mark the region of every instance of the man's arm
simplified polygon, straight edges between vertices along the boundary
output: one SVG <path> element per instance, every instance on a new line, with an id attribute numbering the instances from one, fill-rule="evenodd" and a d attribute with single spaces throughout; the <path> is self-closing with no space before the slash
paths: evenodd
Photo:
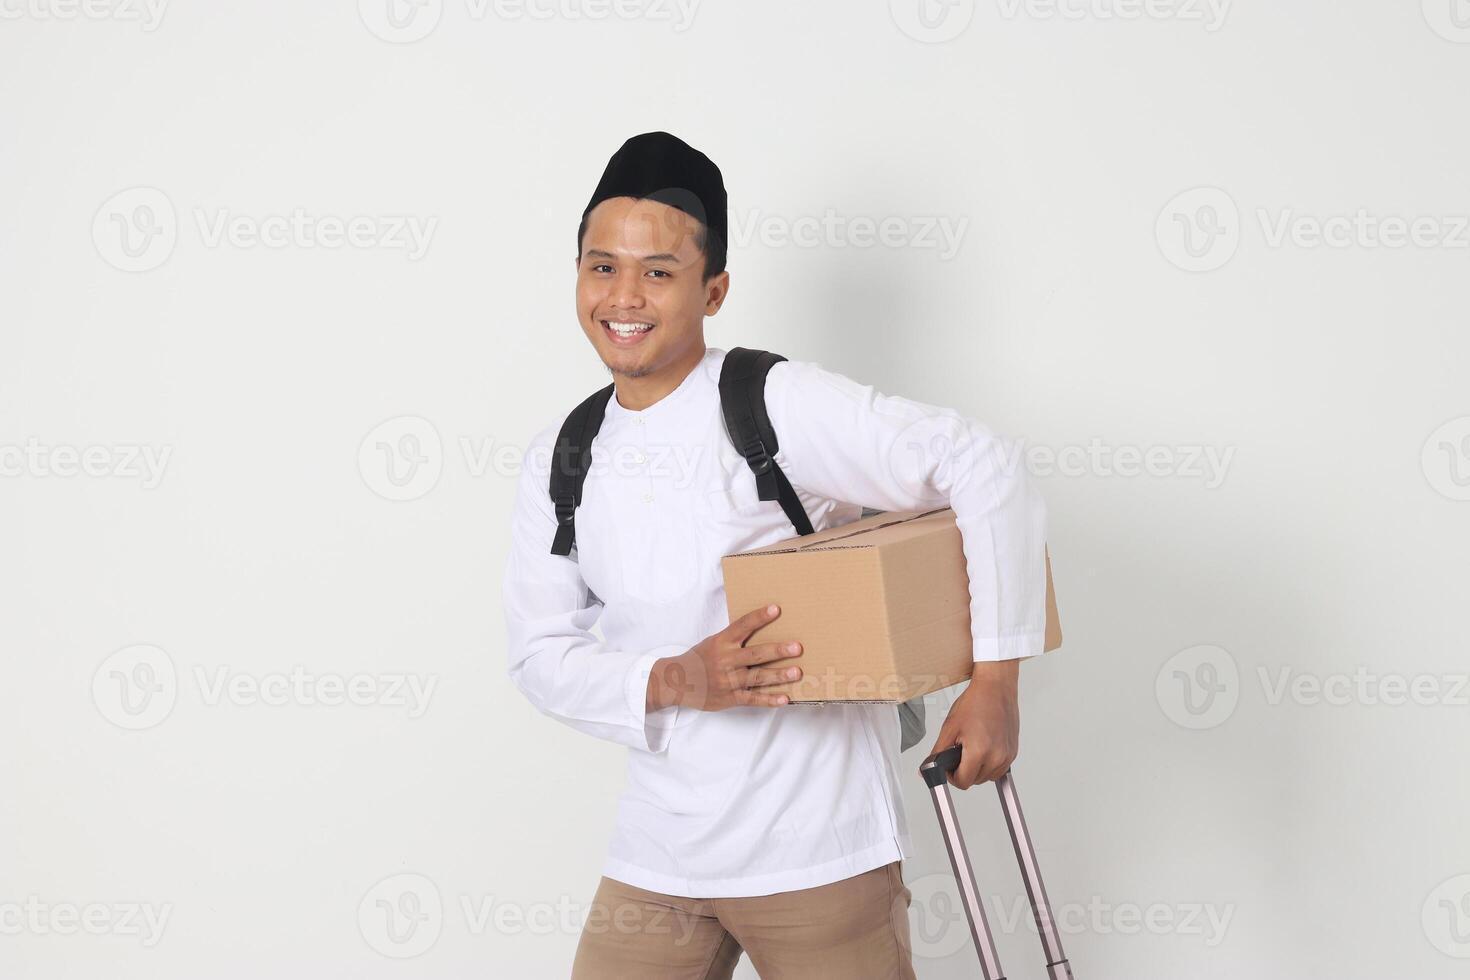
<path id="1" fill-rule="evenodd" d="M 686 645 L 674 644 L 636 651 L 612 650 L 589 631 L 602 611 L 583 580 L 575 556 L 565 557 L 549 553 L 557 522 L 548 492 L 550 449 L 556 430 L 547 428 L 534 440 L 524 456 L 512 513 L 511 542 L 502 589 L 508 644 L 508 676 L 539 711 L 587 734 L 645 751 L 664 752 L 681 709 L 677 704 L 651 711 L 649 674 L 660 659 L 683 655 Z"/>
<path id="2" fill-rule="evenodd" d="M 952 707 L 935 743 L 935 752 L 958 742 L 965 746 L 962 763 L 950 779 L 959 788 L 1002 775 L 1015 756 L 1020 726 L 1016 698 L 1018 660 L 1044 651 L 1046 506 L 1028 479 L 1019 445 L 951 409 L 884 394 L 811 362 L 787 360 L 772 367 L 767 378 L 767 407 L 781 447 L 775 460 L 795 486 L 823 496 L 888 511 L 952 507 L 962 538 L 969 579 L 974 668 L 971 684 Z"/>

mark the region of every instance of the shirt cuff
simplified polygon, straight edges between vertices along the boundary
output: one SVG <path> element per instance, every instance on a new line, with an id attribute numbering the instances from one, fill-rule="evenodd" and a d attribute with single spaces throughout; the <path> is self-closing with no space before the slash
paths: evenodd
<path id="1" fill-rule="evenodd" d="M 649 752 L 660 753 L 666 751 L 674 729 L 679 725 L 679 713 L 682 707 L 678 704 L 647 712 L 647 690 L 652 668 L 658 660 L 683 654 L 687 649 L 676 644 L 657 648 L 637 658 L 629 674 L 625 694 L 633 713 L 635 727 L 642 730 L 645 742 L 644 746 Z"/>
<path id="2" fill-rule="evenodd" d="M 972 638 L 972 659 L 976 662 L 986 662 L 1018 659 L 1041 655 L 1044 649 L 1045 631 L 1000 638 Z"/>

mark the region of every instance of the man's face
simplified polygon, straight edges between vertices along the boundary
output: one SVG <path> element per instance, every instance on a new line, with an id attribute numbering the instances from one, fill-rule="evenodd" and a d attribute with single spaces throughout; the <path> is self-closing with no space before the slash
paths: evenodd
<path id="1" fill-rule="evenodd" d="M 602 201 L 589 213 L 577 267 L 577 306 L 580 323 L 610 372 L 638 378 L 701 357 L 704 351 L 703 316 L 716 314 L 728 290 L 728 271 L 703 281 L 704 255 L 695 238 L 700 226 L 696 219 L 680 210 L 655 201 L 622 197 Z"/>

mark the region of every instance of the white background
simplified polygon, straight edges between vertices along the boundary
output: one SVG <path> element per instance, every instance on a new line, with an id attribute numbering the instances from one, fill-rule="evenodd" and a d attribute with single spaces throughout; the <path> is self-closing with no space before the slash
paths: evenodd
<path id="1" fill-rule="evenodd" d="M 706 339 L 814 360 L 884 391 L 956 408 L 1028 443 L 1045 498 L 1066 646 L 1023 670 L 1023 740 L 1016 772 L 1078 977 L 1462 977 L 1470 951 L 1465 605 L 1470 483 L 1464 94 L 1470 81 L 1470 6 L 1459 0 L 1134 5 L 966 0 L 801 4 L 746 0 L 604 8 L 430 0 L 393 27 L 384 0 L 223 4 L 175 0 L 160 11 L 106 0 L 0 0 L 0 464 L 0 613 L 0 974 L 8 978 L 565 977 L 600 869 L 624 752 L 540 717 L 507 682 L 499 598 L 514 470 L 498 460 L 608 379 L 573 318 L 573 231 L 606 159 L 628 135 L 667 128 L 713 156 L 730 188 L 732 295 Z M 967 934 L 946 902 L 949 868 L 917 773 L 906 801 L 921 855 L 905 864 L 923 979 L 977 976 Z M 1044 975 L 992 792 L 980 786 L 958 800 L 1012 979 Z M 323 705 L 292 689 L 275 705 L 216 682 L 269 682 L 296 669 L 368 685 L 365 704 Z M 243 236 L 294 209 L 312 223 L 366 219 L 360 243 L 331 247 L 304 230 L 265 246 Z M 408 893 L 422 900 L 418 931 L 388 933 L 384 907 Z M 433 229 L 417 255 L 392 233 L 399 216 Z M 418 707 L 390 686 L 404 674 L 435 685 Z M 954 250 L 923 229 L 938 219 L 964 229 Z M 862 226 L 892 218 L 888 244 L 863 244 Z M 1418 220 L 1420 241 L 1393 247 L 1393 223 Z M 1126 453 L 1157 447 L 1152 471 L 1129 469 Z M 1310 237 L 1313 221 L 1347 233 L 1331 246 Z M 168 917 L 152 935 L 130 904 Z M 831 215 L 815 238 L 782 235 Z"/>

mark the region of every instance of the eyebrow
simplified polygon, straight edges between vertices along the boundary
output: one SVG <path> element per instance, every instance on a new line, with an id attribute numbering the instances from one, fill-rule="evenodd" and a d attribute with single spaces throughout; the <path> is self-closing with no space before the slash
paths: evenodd
<path id="1" fill-rule="evenodd" d="M 639 261 L 645 264 L 656 262 L 669 263 L 674 263 L 678 262 L 678 257 L 672 253 L 658 253 L 639 257 Z M 597 249 L 589 249 L 583 254 L 587 257 L 608 258 L 617 258 L 612 253 Z"/>

